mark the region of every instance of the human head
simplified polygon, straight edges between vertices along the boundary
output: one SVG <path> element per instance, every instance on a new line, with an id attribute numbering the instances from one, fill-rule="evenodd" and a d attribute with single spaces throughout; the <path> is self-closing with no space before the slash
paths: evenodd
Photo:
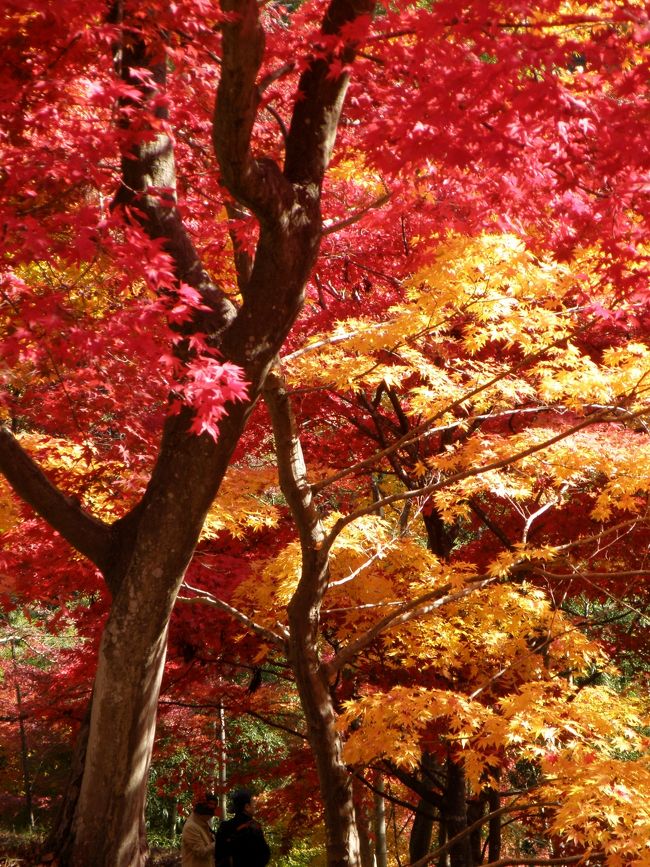
<path id="1" fill-rule="evenodd" d="M 216 810 L 216 803 L 213 801 L 204 800 L 197 802 L 194 806 L 194 811 L 197 815 L 201 816 L 214 817 Z"/>
<path id="2" fill-rule="evenodd" d="M 253 795 L 248 789 L 238 789 L 231 798 L 232 808 L 235 813 L 248 812 L 252 811 Z"/>

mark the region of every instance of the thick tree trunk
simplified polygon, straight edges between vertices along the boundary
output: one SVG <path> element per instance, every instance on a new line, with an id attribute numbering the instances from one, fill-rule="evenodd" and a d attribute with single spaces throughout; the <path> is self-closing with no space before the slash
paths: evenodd
<path id="1" fill-rule="evenodd" d="M 125 5 L 115 3 L 111 20 L 128 35 L 117 47 L 124 81 L 141 92 L 121 119 L 126 136 L 136 113 L 135 135 L 122 158 L 123 183 L 113 204 L 127 206 L 151 238 L 160 239 L 174 263 L 176 280 L 194 287 L 202 302 L 193 319 L 181 325 L 180 355 L 184 357 L 195 334 L 207 335 L 212 349 L 242 369 L 249 384 L 249 403 L 229 406 L 216 443 L 208 437 L 189 435 L 189 412 L 168 419 L 154 470 L 145 495 L 126 518 L 109 527 L 48 481 L 10 433 L 0 427 L 0 469 L 20 496 L 102 571 L 114 600 L 101 643 L 82 778 L 74 777 L 55 838 L 61 865 L 84 867 L 140 867 L 145 859 L 144 803 L 170 614 L 207 512 L 217 492 L 235 446 L 262 388 L 268 369 L 302 307 L 307 279 L 317 255 L 321 236 L 320 196 L 323 179 L 331 154 L 357 44 L 343 35 L 332 55 L 309 58 L 301 76 L 286 146 L 284 168 L 252 151 L 251 138 L 260 101 L 258 76 L 264 53 L 264 36 L 256 0 L 222 0 L 222 55 L 212 137 L 222 181 L 231 195 L 257 218 L 261 234 L 238 309 L 208 277 L 176 206 L 176 170 L 172 140 L 157 121 L 167 115 L 161 99 L 167 73 L 158 28 L 141 37 L 143 20 L 122 21 Z M 335 827 L 332 864 L 357 866 L 358 854 L 349 779 L 344 767 L 326 678 L 319 669 L 313 625 L 320 599 L 294 611 L 309 622 L 297 628 L 292 654 L 319 764 L 328 820 Z M 374 0 L 332 0 L 321 25 L 326 36 L 339 34 L 360 16 L 370 15 Z M 153 137 L 141 135 L 143 129 L 158 130 Z M 332 75 L 335 58 L 343 72 Z M 139 74 L 147 66 L 152 77 Z"/>
<path id="2" fill-rule="evenodd" d="M 208 438 L 187 435 L 188 413 L 184 413 L 167 421 L 160 458 L 135 519 L 135 532 L 131 525 L 123 524 L 124 550 L 116 546 L 111 583 L 115 591 L 110 613 L 102 638 L 94 687 L 83 776 L 79 788 L 72 786 L 67 795 L 71 802 L 64 805 L 60 821 L 65 822 L 52 835 L 63 847 L 56 852 L 61 864 L 77 867 L 138 867 L 146 861 L 144 810 L 148 772 L 155 730 L 156 711 L 166 652 L 167 630 L 175 598 L 193 551 L 205 516 L 228 464 L 229 459 L 250 411 L 250 405 L 235 407 L 224 423 L 218 445 Z"/>
<path id="3" fill-rule="evenodd" d="M 89 704 L 86 714 L 82 722 L 76 738 L 71 764 L 65 789 L 57 815 L 44 846 L 44 855 L 50 855 L 56 852 L 61 863 L 66 864 L 70 857 L 71 845 L 73 841 L 72 828 L 83 776 L 90 724 L 91 705 Z"/>
<path id="4" fill-rule="evenodd" d="M 155 729 L 155 712 L 165 660 L 167 629 L 156 622 L 155 636 L 151 619 L 139 614 L 135 593 L 125 611 L 113 609 L 102 638 L 91 718 L 87 759 L 73 827 L 74 847 L 70 860 L 71 865 L 81 867 L 89 864 L 104 865 L 144 865 L 147 851 L 144 818 L 146 785 Z M 106 749 L 107 744 L 118 745 L 117 749 Z"/>

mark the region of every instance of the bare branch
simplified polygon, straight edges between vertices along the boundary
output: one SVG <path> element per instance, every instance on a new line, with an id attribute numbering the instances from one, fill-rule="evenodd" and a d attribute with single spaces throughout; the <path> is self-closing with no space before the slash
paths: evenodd
<path id="1" fill-rule="evenodd" d="M 528 858 L 524 857 L 510 858 L 504 858 L 497 861 L 487 863 L 482 867 L 524 867 L 524 865 L 541 865 L 541 867 L 555 865 L 559 867 L 559 865 L 569 865 L 584 861 L 584 855 L 574 855 L 562 857 L 545 859 L 543 858 Z M 592 852 L 589 857 L 593 860 L 595 856 Z"/>
<path id="2" fill-rule="evenodd" d="M 526 359 L 502 371 L 487 381 L 477 386 L 426 419 L 419 425 L 413 428 L 402 437 L 386 449 L 378 452 L 370 457 L 334 474 L 313 486 L 314 493 L 318 492 L 339 480 L 374 465 L 384 457 L 396 450 L 405 447 L 430 430 L 435 421 L 445 414 L 457 409 L 470 400 L 517 371 L 539 360 L 545 356 L 548 348 L 539 353 Z"/>
<path id="3" fill-rule="evenodd" d="M 623 608 L 633 613 L 648 624 L 650 624 L 650 617 L 644 612 L 630 604 L 601 586 L 590 580 L 591 577 L 600 577 L 610 579 L 613 577 L 631 577 L 646 576 L 650 575 L 650 571 L 644 570 L 625 572 L 603 573 L 584 573 L 578 572 L 574 574 L 564 575 L 557 575 L 535 567 L 535 574 L 539 574 L 546 578 L 559 579 L 578 579 L 588 584 L 608 598 L 615 602 Z"/>
<path id="4" fill-rule="evenodd" d="M 554 444 L 563 440 L 582 429 L 605 419 L 610 410 L 604 410 L 587 417 L 580 422 L 566 429 L 555 436 L 506 457 L 478 467 L 469 468 L 451 475 L 441 480 L 418 489 L 407 491 L 387 497 L 363 509 L 358 510 L 338 520 L 329 533 L 326 545 L 330 546 L 343 528 L 360 517 L 372 513 L 377 509 L 399 501 L 421 497 L 425 497 L 454 483 L 511 465 Z"/>
<path id="5" fill-rule="evenodd" d="M 512 804 L 506 805 L 482 816 L 440 847 L 422 858 L 412 863 L 411 867 L 424 867 L 435 859 L 439 859 L 446 854 L 460 841 L 491 820 L 504 814 L 516 812 L 541 809 L 561 806 L 553 802 L 534 802 L 529 804 Z M 582 856 L 570 856 L 564 859 L 533 859 L 519 858 L 515 860 L 504 859 L 483 867 L 495 867 L 508 864 L 514 866 L 526 864 L 569 864 L 580 860 Z"/>
<path id="6" fill-rule="evenodd" d="M 334 345 L 352 338 L 361 334 L 367 334 L 369 331 L 385 327 L 385 323 L 375 323 L 377 324 L 365 326 L 363 329 L 359 329 L 341 334 L 337 334 L 309 344 L 297 350 L 282 356 L 282 362 L 290 361 L 303 355 L 321 348 L 328 345 Z"/>
<path id="7" fill-rule="evenodd" d="M 375 200 L 359 211 L 352 214 L 348 217 L 336 223 L 324 226 L 322 234 L 324 236 L 335 233 L 345 228 L 358 222 L 370 211 L 384 205 L 391 197 L 391 193 L 387 192 L 382 196 Z"/>
<path id="8" fill-rule="evenodd" d="M 522 541 L 525 545 L 528 540 L 528 536 L 533 523 L 539 517 L 560 503 L 560 499 L 559 497 L 545 504 L 529 515 L 526 520 L 522 535 Z"/>
<path id="9" fill-rule="evenodd" d="M 178 601 L 191 604 L 200 603 L 213 606 L 229 614 L 262 638 L 284 649 L 287 637 L 286 630 L 282 624 L 276 622 L 277 633 L 259 624 L 242 612 L 207 591 L 184 582 L 183 586 L 196 595 L 190 597 L 178 596 Z"/>
<path id="10" fill-rule="evenodd" d="M 600 542 L 606 536 L 611 535 L 622 529 L 626 529 L 629 533 L 639 522 L 639 516 L 629 520 L 620 522 L 607 528 L 603 528 L 598 532 L 587 537 L 583 537 L 568 543 L 556 547 L 557 552 L 564 552 L 592 542 Z"/>

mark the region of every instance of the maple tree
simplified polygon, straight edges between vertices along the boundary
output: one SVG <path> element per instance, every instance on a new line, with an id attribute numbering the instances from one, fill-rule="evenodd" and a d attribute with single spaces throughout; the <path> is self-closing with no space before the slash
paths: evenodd
<path id="1" fill-rule="evenodd" d="M 393 309 L 395 319 L 349 329 L 333 340 L 314 339 L 319 360 L 306 375 L 302 352 L 295 355 L 297 386 L 320 381 L 333 391 L 347 427 L 341 441 L 343 470 L 333 473 L 324 467 L 322 451 L 313 450 L 318 476 L 310 489 L 328 492 L 335 503 L 352 503 L 352 514 L 331 513 L 311 554 L 327 572 L 322 630 L 334 648 L 333 658 L 320 661 L 323 677 L 330 680 L 368 647 L 376 646 L 375 674 L 355 676 L 364 694 L 375 676 L 384 685 L 374 697 L 373 730 L 361 724 L 349 740 L 346 755 L 350 761 L 369 760 L 378 754 L 399 765 L 416 766 L 423 749 L 431 753 L 430 708 L 442 705 L 434 719 L 450 719 L 445 739 L 451 743 L 481 723 L 480 702 L 464 714 L 463 694 L 478 692 L 493 704 L 503 689 L 519 690 L 527 729 L 556 738 L 552 709 L 541 723 L 525 679 L 539 679 L 550 666 L 543 647 L 561 647 L 559 668 L 587 678 L 591 654 L 575 635 L 576 664 L 569 663 L 572 631 L 558 611 L 543 615 L 534 594 L 491 586 L 509 576 L 517 583 L 540 580 L 557 599 L 565 582 L 581 593 L 597 580 L 598 592 L 623 593 L 634 575 L 636 592 L 642 592 L 647 541 L 647 474 L 643 471 L 647 436 L 642 418 L 647 414 L 647 348 L 639 343 L 603 351 L 601 362 L 566 341 L 582 312 L 548 304 L 530 309 L 549 288 L 560 299 L 561 274 L 538 264 L 506 239 L 488 238 L 479 242 L 480 257 L 464 242 L 467 261 L 455 250 L 448 261 L 438 250 L 438 265 L 447 280 L 431 282 L 432 300 L 416 292 L 410 305 Z M 263 569 L 269 584 L 248 581 L 239 598 L 255 605 L 256 617 L 270 625 L 288 603 L 290 611 L 313 576 L 302 536 Z M 431 793 L 430 802 L 454 817 L 443 838 L 458 838 L 452 848 L 452 864 L 473 864 L 467 830 L 472 821 L 465 803 L 465 786 L 480 776 L 509 744 L 507 738 L 490 742 L 493 753 L 481 765 L 471 753 L 453 757 L 456 805 Z M 634 854 L 643 838 L 644 782 L 623 809 L 630 824 L 621 830 L 610 807 L 610 826 L 589 838 L 590 846 L 600 842 L 607 852 Z M 281 475 L 304 535 L 309 514 L 301 511 L 297 483 L 304 472 L 295 427 L 290 454 L 290 432 L 276 423 Z M 367 437 L 374 421 L 379 454 L 347 464 L 355 429 Z M 421 512 L 432 556 L 407 547 L 407 527 Z M 577 693 L 589 700 L 596 730 L 587 736 L 595 751 L 603 693 L 580 686 Z M 645 747 L 631 731 L 618 742 L 612 733 L 626 715 L 612 696 L 611 750 L 628 738 L 629 749 Z M 369 385 L 375 396 L 361 399 L 355 416 L 341 399 L 341 387 L 352 387 L 361 398 Z M 576 826 L 560 825 L 566 839 L 586 842 L 576 810 Z M 385 683 L 394 658 L 399 684 L 410 676 L 412 684 L 387 691 Z M 413 689 L 412 681 L 428 670 L 438 688 Z M 481 588 L 475 634 L 469 626 L 472 595 Z M 352 703 L 347 720 L 363 720 L 364 699 Z M 402 623 L 426 614 L 430 621 L 403 634 Z M 469 531 L 471 515 L 494 539 Z M 420 504 L 414 519 L 401 507 L 406 499 Z M 561 704 L 574 702 L 569 684 L 560 690 Z M 529 613 L 518 626 L 517 598 Z M 575 704 L 577 719 L 587 718 L 586 703 Z M 455 685 L 447 700 L 439 690 L 443 682 Z M 539 653 L 529 649 L 534 636 L 542 636 Z M 503 343 L 511 347 L 509 355 L 492 354 Z M 314 402 L 303 409 L 313 420 Z M 638 839 L 629 833 L 634 822 L 639 829 Z M 313 749 L 324 753 L 323 736 Z M 600 810 L 592 802 L 583 815 Z M 562 522 L 547 520 L 556 510 Z M 472 661 L 485 658 L 486 669 Z"/>
<path id="2" fill-rule="evenodd" d="M 154 15 L 137 4 L 49 7 L 30 13 L 13 6 L 2 25 L 10 47 L 5 56 L 4 110 L 13 135 L 6 143 L 7 248 L 20 249 L 6 264 L 5 298 L 20 327 L 12 328 L 4 354 L 18 366 L 33 358 L 32 340 L 58 327 L 54 348 L 44 347 L 55 378 L 62 364 L 77 366 L 67 353 L 76 350 L 97 362 L 97 352 L 87 353 L 96 310 L 75 312 L 76 296 L 89 269 L 110 256 L 117 273 L 111 294 L 147 278 L 159 294 L 130 320 L 128 303 L 103 317 L 109 333 L 104 344 L 153 363 L 162 348 L 155 339 L 161 314 L 168 312 L 172 332 L 162 339 L 177 409 L 164 422 L 160 446 L 145 487 L 133 508 L 110 525 L 51 483 L 7 428 L 2 429 L 1 468 L 18 493 L 101 571 L 113 596 L 99 656 L 81 775 L 69 793 L 56 842 L 61 858 L 72 863 L 136 864 L 145 859 L 143 807 L 169 617 L 202 524 L 269 367 L 298 312 L 321 232 L 320 193 L 348 80 L 344 66 L 351 61 L 370 6 L 333 3 L 323 20 L 323 56 L 308 56 L 300 73 L 292 127 L 287 134 L 284 167 L 253 157 L 251 135 L 262 97 L 256 82 L 263 58 L 264 34 L 255 3 L 223 4 L 221 9 L 163 4 Z M 187 136 L 203 125 L 201 99 L 214 93 L 209 65 L 190 62 L 202 50 L 209 59 L 214 44 L 221 56 L 215 114 L 204 133 L 212 134 L 219 177 L 213 179 L 256 215 L 260 225 L 256 254 L 239 309 L 208 274 L 195 248 L 185 199 L 178 203 L 173 129 L 188 111 Z M 47 282 L 32 289 L 20 269 L 42 261 L 47 248 L 46 273 L 61 262 L 88 263 L 61 293 L 49 293 Z M 138 369 L 146 404 L 165 408 L 164 378 L 149 392 L 143 368 Z M 59 123 L 55 143 L 45 136 L 46 114 L 56 114 Z M 77 324 L 71 342 L 65 340 L 67 315 Z M 124 340 L 140 332 L 143 354 Z M 47 294 L 53 312 L 43 315 L 39 302 Z M 99 386 L 100 401 L 111 388 L 110 371 L 106 371 L 107 386 Z M 106 191 L 112 196 L 111 216 L 104 216 Z M 32 216 L 29 201 L 36 195 L 39 221 Z M 330 74 L 331 63 L 342 64 L 338 73 Z M 91 331 L 80 328 L 86 313 Z"/>
<path id="3" fill-rule="evenodd" d="M 331 864 L 357 864 L 360 858 L 350 774 L 344 762 L 329 679 L 364 648 L 353 643 L 331 663 L 321 659 L 320 607 L 330 580 L 332 545 L 352 523 L 375 535 L 381 529 L 363 518 L 394 503 L 428 498 L 427 536 L 445 547 L 445 525 L 466 519 L 468 508 L 535 502 L 540 476 L 544 483 L 538 509 L 588 484 L 561 442 L 600 422 L 602 435 L 642 413 L 645 349 L 623 341 L 624 331 L 642 333 L 645 285 L 643 172 L 646 149 L 641 100 L 648 63 L 640 50 L 648 20 L 640 2 L 571 7 L 562 3 L 399 6 L 372 15 L 373 3 L 305 4 L 295 9 L 242 2 L 196 3 L 11 5 L 2 25 L 8 48 L 3 59 L 4 166 L 3 359 L 7 371 L 0 467 L 17 493 L 86 558 L 71 569 L 62 543 L 30 518 L 20 526 L 24 541 L 52 554 L 45 591 L 67 598 L 98 593 L 100 571 L 112 596 L 87 615 L 105 618 L 86 745 L 80 738 L 77 769 L 54 840 L 63 861 L 132 864 L 144 861 L 143 802 L 171 610 L 207 514 L 276 356 L 299 312 L 310 272 L 321 314 L 302 321 L 317 343 L 337 347 L 336 319 L 348 319 L 344 330 L 363 331 L 353 363 L 319 354 L 324 379 L 346 385 L 358 376 L 369 344 L 375 353 L 366 383 L 391 401 L 400 425 L 410 412 L 436 418 L 439 451 L 417 453 L 431 426 L 406 423 L 398 487 L 379 502 L 351 503 L 352 494 L 317 481 L 313 493 L 332 489 L 349 513 L 328 518 L 311 496 L 282 379 L 274 372 L 265 390 L 277 437 L 281 482 L 301 539 L 302 579 L 289 605 L 288 633 L 249 617 L 243 621 L 286 652 L 296 678 L 319 775 Z M 497 229 L 527 238 L 528 252 L 510 242 L 512 293 L 495 300 L 460 290 L 455 268 L 470 236 L 487 238 L 474 256 L 483 270 L 502 267 L 489 245 Z M 636 440 L 620 456 L 602 452 L 595 470 L 608 478 L 598 517 L 635 508 L 644 490 L 612 458 L 630 462 Z M 526 544 L 497 553 L 488 584 L 533 563 L 543 579 L 545 559 L 556 552 Z M 403 277 L 436 270 L 439 286 L 394 318 L 388 308 L 404 300 Z M 501 429 L 535 392 L 551 407 L 541 422 L 504 438 Z M 415 319 L 432 339 L 429 349 L 402 347 L 403 366 L 386 359 Z M 606 353 L 593 360 L 571 337 L 587 321 L 605 334 Z M 352 78 L 334 172 L 324 180 L 351 70 Z M 479 561 L 439 598 L 468 591 L 489 560 Z M 515 274 L 549 251 L 556 257 L 527 283 L 516 284 Z M 390 385 L 400 374 L 404 393 L 415 387 L 405 409 Z M 503 337 L 508 351 L 495 361 L 486 350 Z M 357 460 L 374 468 L 376 459 L 362 443 Z M 487 435 L 464 437 L 479 420 Z M 451 331 L 438 314 L 453 307 Z M 535 462 L 551 454 L 545 473 Z"/>

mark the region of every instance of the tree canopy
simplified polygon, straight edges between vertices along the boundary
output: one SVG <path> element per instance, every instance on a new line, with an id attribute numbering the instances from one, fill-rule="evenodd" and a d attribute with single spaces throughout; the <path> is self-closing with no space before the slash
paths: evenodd
<path id="1" fill-rule="evenodd" d="M 386 843 L 395 864 L 650 863 L 647 671 L 649 432 L 647 9 L 642 2 L 401 3 L 378 7 L 369 0 L 258 4 L 250 0 L 14 2 L 2 12 L 1 84 L 0 441 L 1 748 L 8 809 L 46 815 L 53 826 L 46 848 L 65 864 L 141 865 L 146 861 L 145 798 L 175 813 L 206 789 L 226 790 L 225 770 L 276 794 L 261 801 L 283 852 L 296 835 L 326 850 L 329 867 L 366 867 Z M 323 837 L 309 839 L 314 814 L 322 818 Z M 387 803 L 394 822 L 389 835 L 379 819 Z M 63 780 L 73 736 L 72 773 Z"/>

